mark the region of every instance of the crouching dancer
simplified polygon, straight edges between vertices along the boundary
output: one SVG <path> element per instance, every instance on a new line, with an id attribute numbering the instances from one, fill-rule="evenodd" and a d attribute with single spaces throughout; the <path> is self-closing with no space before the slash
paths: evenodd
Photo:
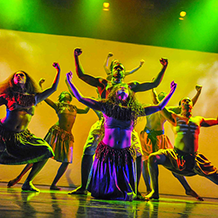
<path id="1" fill-rule="evenodd" d="M 212 126 L 218 124 L 218 119 L 209 119 L 199 116 L 192 117 L 192 107 L 193 105 L 191 99 L 186 97 L 181 100 L 181 114 L 178 115 L 171 111 L 166 108 L 164 108 L 162 112 L 167 119 L 176 127 L 176 133 L 175 144 L 173 149 L 162 149 L 150 155 L 148 160 L 149 172 L 151 178 L 152 190 L 145 198 L 148 200 L 151 199 L 159 199 L 158 182 L 158 165 L 162 165 L 171 171 L 180 175 L 185 176 L 192 176 L 197 174 L 205 177 L 209 179 L 216 184 L 218 184 L 218 174 L 217 170 L 206 157 L 202 154 L 198 152 L 198 138 L 200 130 L 200 127 L 207 127 Z"/>

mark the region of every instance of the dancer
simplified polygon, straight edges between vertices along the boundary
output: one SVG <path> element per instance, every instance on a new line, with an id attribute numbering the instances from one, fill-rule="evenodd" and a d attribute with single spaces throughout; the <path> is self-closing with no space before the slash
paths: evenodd
<path id="1" fill-rule="evenodd" d="M 71 80 L 72 73 L 71 72 L 67 74 L 67 80 L 76 98 L 82 103 L 96 110 L 102 111 L 105 121 L 104 125 L 105 127 L 105 132 L 103 140 L 99 144 L 96 151 L 96 154 L 91 174 L 90 182 L 88 186 L 88 191 L 90 191 L 93 197 L 103 199 L 131 200 L 137 192 L 136 183 L 134 161 L 136 157 L 136 152 L 134 146 L 131 145 L 131 135 L 138 116 L 145 116 L 163 109 L 163 108 L 167 103 L 176 89 L 176 85 L 173 81 L 171 84 L 171 90 L 168 96 L 157 106 L 143 107 L 136 101 L 134 94 L 129 88 L 127 84 L 120 84 L 115 86 L 109 95 L 107 99 L 98 101 L 88 98 L 83 97 L 72 83 Z"/>
<path id="2" fill-rule="evenodd" d="M 164 133 L 164 125 L 166 121 L 166 118 L 160 113 L 162 112 L 159 112 L 146 116 L 146 125 L 143 131 L 141 131 L 140 135 L 140 139 L 142 147 L 143 153 L 143 175 L 145 183 L 147 190 L 147 194 L 151 192 L 150 182 L 150 178 L 149 176 L 147 162 L 148 164 L 148 158 L 150 154 L 157 151 L 160 149 L 174 148 L 173 147 L 169 139 Z M 172 174 L 177 178 L 184 188 L 187 195 L 190 195 L 196 198 L 201 201 L 203 201 L 203 198 L 202 198 L 193 190 L 191 188 L 184 177 L 174 173 Z M 158 95 L 154 89 L 152 89 L 153 97 L 153 103 L 156 104 L 163 99 L 166 95 L 166 93 L 162 92 Z M 201 92 L 202 86 L 196 85 L 196 88 L 197 92 L 194 98 L 192 99 L 193 105 L 195 104 Z M 167 109 L 170 110 L 172 109 L 178 113 L 181 113 L 178 111 L 181 111 L 181 107 L 169 107 L 168 105 Z"/>
<path id="3" fill-rule="evenodd" d="M 192 111 L 193 105 L 191 99 L 186 97 L 181 100 L 181 114 L 178 115 L 171 111 L 166 108 L 164 108 L 162 112 L 169 122 L 176 126 L 176 133 L 175 144 L 173 149 L 162 149 L 150 155 L 148 160 L 149 174 L 151 178 L 151 182 L 152 190 L 146 197 L 147 200 L 152 199 L 159 199 L 158 182 L 158 165 L 162 165 L 171 171 L 180 175 L 185 176 L 192 176 L 197 174 L 205 177 L 209 179 L 216 184 L 218 184 L 218 174 L 217 170 L 206 157 L 202 154 L 198 152 L 198 140 L 200 129 L 200 127 L 207 127 L 212 126 L 218 124 L 218 119 L 212 119 L 214 118 L 207 119 L 203 117 L 199 116 L 192 117 Z"/>
<path id="4" fill-rule="evenodd" d="M 76 72 L 78 77 L 90 85 L 96 87 L 98 90 L 102 99 L 106 98 L 109 93 L 114 85 L 123 83 L 123 80 L 125 76 L 125 70 L 124 66 L 120 63 L 113 64 L 111 72 L 112 76 L 111 81 L 101 78 L 96 78 L 90 75 L 84 74 L 83 69 L 79 61 L 79 57 L 82 53 L 82 51 L 79 47 L 74 50 L 74 55 L 76 68 Z M 93 160 L 93 152 L 86 152 L 86 148 L 84 148 L 84 154 L 82 160 L 82 166 L 81 170 L 82 180 L 82 185 L 75 190 L 68 194 L 86 194 L 86 188 L 89 172 L 91 168 Z M 145 91 L 157 87 L 160 83 L 163 77 L 165 71 L 167 67 L 168 63 L 167 59 L 162 59 L 159 61 L 162 65 L 162 69 L 158 75 L 157 78 L 150 82 L 141 83 L 135 82 L 128 83 L 128 87 L 134 92 Z M 137 151 L 137 160 L 136 158 L 137 166 L 137 181 L 139 185 L 141 173 L 141 169 L 142 161 L 141 159 L 142 155 L 142 151 L 139 139 L 137 132 L 133 129 L 132 138 L 132 143 L 134 143 Z M 139 199 L 141 194 L 137 191 Z M 95 145 L 94 140 L 92 145 Z M 94 146 L 92 150 L 96 149 Z"/>
<path id="5" fill-rule="evenodd" d="M 53 66 L 58 70 L 53 85 L 49 88 L 42 92 L 37 86 L 31 77 L 25 71 L 18 71 L 8 78 L 4 84 L 0 86 L 0 105 L 5 105 L 7 109 L 6 117 L 2 118 L 0 122 L 0 164 L 6 164 L 15 165 L 29 163 L 29 164 L 33 163 L 32 169 L 22 187 L 22 190 L 38 192 L 39 190 L 33 186 L 32 181 L 36 175 L 41 169 L 47 161 L 50 156 L 51 158 L 54 154 L 48 143 L 42 139 L 35 136 L 28 129 L 28 125 L 34 113 L 34 109 L 37 104 L 45 99 L 55 91 L 56 91 L 60 76 L 60 68 L 58 64 L 54 62 Z"/>
<path id="6" fill-rule="evenodd" d="M 120 62 L 118 59 L 114 59 L 111 61 L 110 68 L 109 65 L 109 58 L 113 56 L 113 53 L 109 52 L 109 53 L 105 62 L 104 67 L 105 71 L 108 76 L 107 75 L 107 80 L 111 80 L 112 76 L 112 73 L 111 75 L 113 65 Z M 125 76 L 132 74 L 142 67 L 143 63 L 144 65 L 144 60 L 142 60 L 144 59 L 140 60 L 140 62 L 139 66 L 134 69 L 130 71 L 125 71 Z"/>
<path id="7" fill-rule="evenodd" d="M 58 118 L 58 122 L 50 128 L 44 139 L 52 148 L 54 152 L 55 156 L 52 158 L 55 160 L 62 163 L 58 170 L 56 175 L 50 187 L 50 190 L 61 190 L 56 185 L 59 180 L 63 175 L 68 167 L 69 163 L 72 163 L 73 153 L 73 148 L 74 138 L 72 134 L 72 129 L 75 122 L 76 116 L 78 114 L 85 114 L 89 111 L 89 107 L 82 109 L 77 108 L 75 105 L 70 104 L 72 100 L 72 95 L 68 92 L 62 91 L 58 98 L 58 102 L 56 103 L 49 99 L 43 100 L 56 111 Z M 33 165 L 28 163 L 21 173 L 14 179 L 8 182 L 8 187 L 12 186 L 19 182 L 23 176 Z M 42 87 L 42 83 L 46 80 L 41 79 L 39 83 Z"/>

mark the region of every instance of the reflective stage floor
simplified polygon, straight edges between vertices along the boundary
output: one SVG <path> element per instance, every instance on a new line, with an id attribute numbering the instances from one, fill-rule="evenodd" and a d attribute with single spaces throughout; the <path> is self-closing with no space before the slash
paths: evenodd
<path id="1" fill-rule="evenodd" d="M 164 217 L 169 218 L 173 218 L 218 217 L 218 199 L 204 198 L 204 202 L 197 201 L 193 198 L 184 196 L 177 196 L 161 195 L 159 201 L 160 202 L 132 201 L 134 202 L 112 201 L 98 200 L 94 199 L 90 196 L 68 195 L 69 188 L 65 188 L 61 191 L 50 191 L 48 186 L 36 186 L 42 191 L 39 193 L 21 192 L 21 186 L 19 184 L 12 188 L 7 188 L 5 183 L 0 183 L 0 218 L 12 218 L 10 217 L 19 218 L 66 218 L 71 217 L 82 218 L 89 217 L 98 218 L 102 217 L 109 218 L 132 218 L 139 217 L 160 218 Z"/>

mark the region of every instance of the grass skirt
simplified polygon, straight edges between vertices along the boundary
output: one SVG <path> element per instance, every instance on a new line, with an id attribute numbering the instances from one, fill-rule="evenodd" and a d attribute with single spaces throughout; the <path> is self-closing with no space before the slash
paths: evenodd
<path id="1" fill-rule="evenodd" d="M 100 142 L 96 151 L 96 155 L 94 161 L 89 180 L 88 191 L 90 191 L 92 196 L 99 199 L 118 200 L 131 200 L 135 196 L 136 190 L 136 166 L 134 160 L 136 156 L 135 150 L 134 148 L 116 149 L 104 144 L 103 142 Z"/>
<path id="2" fill-rule="evenodd" d="M 59 126 L 55 125 L 51 127 L 48 132 L 44 139 L 49 143 L 53 150 L 55 155 L 53 158 L 57 161 L 60 162 L 65 162 L 72 163 L 73 155 L 73 148 L 74 138 L 71 132 L 68 132 L 60 128 Z"/>
<path id="3" fill-rule="evenodd" d="M 49 158 L 53 156 L 54 155 L 52 149 L 46 141 L 42 139 L 37 137 L 33 134 L 27 129 L 21 132 L 16 132 L 10 131 L 5 128 L 4 128 L 3 124 L 0 123 L 0 164 L 17 165 L 29 163 L 35 163 Z"/>

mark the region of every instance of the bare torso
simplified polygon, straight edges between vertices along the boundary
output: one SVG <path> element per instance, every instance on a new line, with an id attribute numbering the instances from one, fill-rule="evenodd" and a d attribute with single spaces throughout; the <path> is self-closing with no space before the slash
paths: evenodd
<path id="1" fill-rule="evenodd" d="M 118 149 L 126 148 L 131 146 L 131 137 L 133 128 L 132 121 L 123 121 L 110 117 L 106 117 L 108 116 L 104 115 L 105 121 L 104 128 L 105 126 L 105 132 L 103 140 L 103 142 L 111 147 Z"/>
<path id="2" fill-rule="evenodd" d="M 164 124 L 166 121 L 166 120 L 160 112 L 157 112 L 148 116 L 146 116 L 147 124 L 146 122 L 146 127 L 151 130 L 158 131 L 164 130 Z"/>
<path id="3" fill-rule="evenodd" d="M 65 130 L 66 131 L 71 132 L 73 126 L 75 121 L 77 112 L 76 107 L 72 106 L 74 105 L 59 103 L 58 109 L 57 112 L 59 120 L 57 123 L 57 124 L 60 128 Z"/>
<path id="4" fill-rule="evenodd" d="M 176 119 L 177 123 L 175 131 L 176 129 L 175 147 L 183 151 L 183 152 L 192 153 L 197 152 L 198 148 L 198 138 L 200 131 L 200 123 L 202 119 L 202 117 L 197 116 L 195 117 L 187 118 L 183 116 L 177 115 Z"/>
<path id="5" fill-rule="evenodd" d="M 18 132 L 25 131 L 23 130 L 27 129 L 29 123 L 32 117 L 32 115 L 27 113 L 26 111 L 22 110 L 16 110 L 10 111 L 8 110 L 5 118 L 1 119 L 1 122 L 5 128 L 11 131 Z"/>

